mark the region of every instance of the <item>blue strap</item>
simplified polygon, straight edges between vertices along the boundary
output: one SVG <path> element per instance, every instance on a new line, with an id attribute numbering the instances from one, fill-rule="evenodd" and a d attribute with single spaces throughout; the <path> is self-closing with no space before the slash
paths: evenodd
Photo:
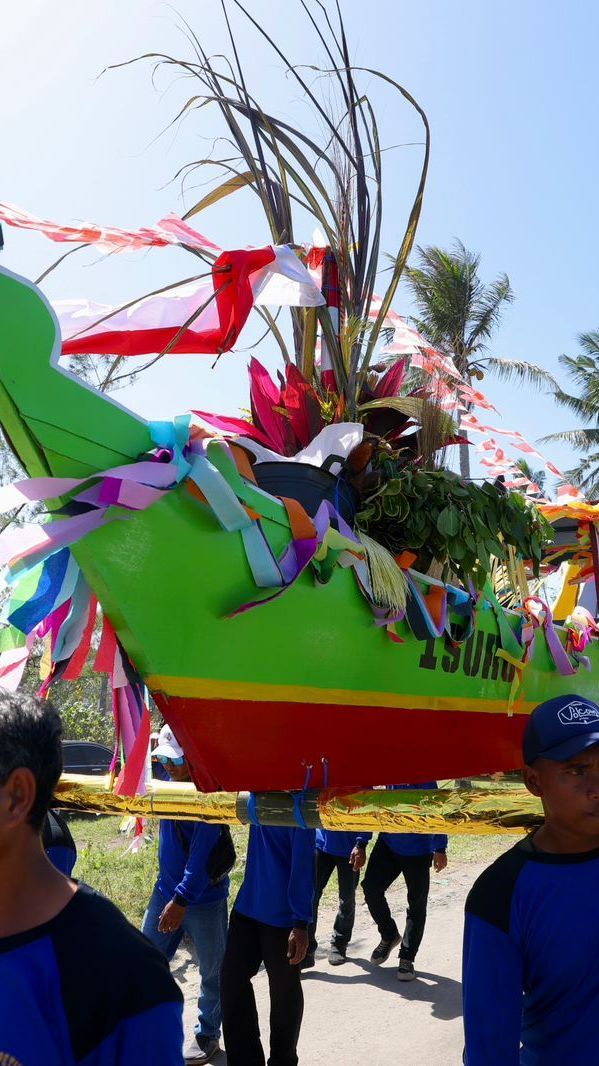
<path id="1" fill-rule="evenodd" d="M 294 811 L 294 818 L 296 823 L 299 828 L 306 830 L 308 829 L 302 813 L 302 806 L 305 793 L 303 792 L 295 793 L 292 795 Z"/>
<path id="2" fill-rule="evenodd" d="M 328 758 L 325 756 L 322 757 L 323 773 L 323 777 L 324 789 L 328 789 L 329 765 Z"/>
<path id="3" fill-rule="evenodd" d="M 255 793 L 251 792 L 250 791 L 247 803 L 247 817 L 250 824 L 257 826 L 260 824 L 258 818 L 256 804 L 256 798 Z"/>
<path id="4" fill-rule="evenodd" d="M 305 800 L 306 793 L 308 788 L 312 770 L 312 765 L 306 766 L 306 773 L 303 787 L 301 791 L 292 794 L 294 813 L 294 818 L 297 825 L 300 829 L 308 830 L 308 827 L 303 816 L 302 806 Z"/>

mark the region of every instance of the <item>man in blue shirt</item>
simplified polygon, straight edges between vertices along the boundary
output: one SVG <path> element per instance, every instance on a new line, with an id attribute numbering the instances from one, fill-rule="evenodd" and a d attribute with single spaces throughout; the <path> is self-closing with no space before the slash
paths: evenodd
<path id="1" fill-rule="evenodd" d="M 399 981 L 410 981 L 416 978 L 414 963 L 424 933 L 430 884 L 430 868 L 432 864 L 436 872 L 441 872 L 447 865 L 447 839 L 446 835 L 380 833 L 370 857 L 362 885 L 366 902 L 372 917 L 376 923 L 381 939 L 371 956 L 371 962 L 377 966 L 386 961 L 394 947 L 401 943 L 397 976 Z M 406 884 L 408 907 L 403 938 L 392 916 L 385 894 L 387 889 L 402 873 Z M 430 789 L 438 787 L 435 781 L 417 785 L 387 786 L 393 789 Z"/>
<path id="2" fill-rule="evenodd" d="M 337 870 L 339 897 L 339 908 L 334 924 L 328 956 L 329 965 L 342 965 L 346 959 L 347 947 L 351 939 L 355 916 L 355 899 L 359 878 L 359 872 L 366 862 L 366 843 L 371 839 L 372 833 L 358 834 L 351 832 L 316 830 L 315 870 L 315 891 L 313 909 L 313 920 L 309 928 L 309 942 L 308 951 L 302 965 L 302 970 L 314 966 L 317 946 L 316 931 L 320 899 L 333 871 Z"/>
<path id="3" fill-rule="evenodd" d="M 252 825 L 250 829 L 245 875 L 231 914 L 227 944 L 221 979 L 224 1040 L 228 1066 L 264 1066 L 265 1058 L 261 1042 L 255 999 L 251 982 L 263 962 L 268 975 L 271 1005 L 269 1066 L 294 1066 L 298 1063 L 297 1048 L 303 1012 L 303 996 L 300 978 L 300 966 L 308 946 L 308 925 L 312 917 L 314 854 L 314 830 Z"/>
<path id="4" fill-rule="evenodd" d="M 61 722 L 52 705 L 23 695 L 0 695 L 0 1062 L 28 1066 L 129 1066 L 134 1062 L 183 1066 L 182 997 L 163 957 L 126 920 L 113 904 L 88 888 L 66 878 L 48 859 L 42 847 L 41 829 L 62 769 Z"/>
<path id="5" fill-rule="evenodd" d="M 185 1063 L 201 1064 L 210 1062 L 218 1051 L 221 1021 L 220 1000 L 220 973 L 226 944 L 229 879 L 226 875 L 215 884 L 211 882 L 207 865 L 210 854 L 221 836 L 221 827 L 204 823 L 164 819 L 160 821 L 158 858 L 159 874 L 142 923 L 142 932 L 171 961 L 185 932 L 193 939 L 198 959 L 200 976 L 200 989 L 198 1001 L 198 1019 L 193 1042 L 185 1055 Z M 191 776 L 183 752 L 169 726 L 165 724 L 160 733 L 158 743 L 152 753 L 152 758 L 165 768 L 168 778 L 177 781 L 191 781 Z"/>
<path id="6" fill-rule="evenodd" d="M 527 723 L 523 741 L 524 781 L 530 792 L 541 799 L 545 821 L 538 830 L 504 854 L 477 879 L 467 899 L 464 941 L 463 990 L 467 1066 L 593 1066 L 599 1062 L 599 915 L 596 892 L 599 882 L 599 706 L 585 698 L 567 694 L 547 701 L 534 710 Z"/>

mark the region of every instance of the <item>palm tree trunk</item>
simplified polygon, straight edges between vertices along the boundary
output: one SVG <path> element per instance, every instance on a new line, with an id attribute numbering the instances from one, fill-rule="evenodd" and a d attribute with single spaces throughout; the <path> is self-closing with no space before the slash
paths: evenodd
<path id="1" fill-rule="evenodd" d="M 469 444 L 459 444 L 459 451 L 460 473 L 463 480 L 470 480 L 470 463 Z M 467 439 L 467 433 L 462 431 L 462 435 Z"/>
<path id="2" fill-rule="evenodd" d="M 470 444 L 459 444 L 459 451 L 460 473 L 463 480 L 470 480 L 470 457 L 469 450 Z M 464 346 L 460 345 L 459 349 L 456 345 L 456 351 L 459 351 L 460 358 L 455 360 L 458 368 L 463 375 L 469 385 L 471 385 L 471 376 L 468 369 L 468 363 L 464 353 Z M 465 430 L 459 432 L 468 441 L 468 434 Z M 471 405 L 467 403 L 466 408 L 467 415 L 471 410 Z"/>

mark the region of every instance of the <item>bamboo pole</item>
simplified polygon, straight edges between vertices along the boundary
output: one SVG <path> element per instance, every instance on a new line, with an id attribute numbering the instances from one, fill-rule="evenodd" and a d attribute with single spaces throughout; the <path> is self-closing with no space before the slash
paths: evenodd
<path id="1" fill-rule="evenodd" d="M 112 788 L 109 774 L 103 777 L 63 774 L 56 790 L 54 805 L 64 809 L 116 815 L 132 814 L 139 817 L 199 820 L 209 823 L 239 825 L 253 823 L 277 826 L 298 826 L 298 809 L 306 827 L 332 830 L 469 834 L 511 833 L 532 828 L 543 820 L 540 802 L 524 789 L 518 787 L 423 790 L 308 790 L 302 793 L 280 792 L 201 793 L 190 783 L 150 781 L 145 795 L 132 797 L 117 795 Z"/>

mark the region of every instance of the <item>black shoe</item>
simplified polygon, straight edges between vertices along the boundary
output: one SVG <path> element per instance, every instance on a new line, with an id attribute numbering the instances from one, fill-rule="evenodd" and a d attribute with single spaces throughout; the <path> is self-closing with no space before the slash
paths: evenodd
<path id="1" fill-rule="evenodd" d="M 332 944 L 329 949 L 328 957 L 328 961 L 331 966 L 339 966 L 346 962 L 346 948 Z"/>
<path id="2" fill-rule="evenodd" d="M 311 968 L 315 966 L 315 956 L 312 954 L 306 954 L 306 955 L 300 965 L 300 970 L 305 970 Z"/>
<path id="3" fill-rule="evenodd" d="M 391 941 L 386 941 L 382 939 L 371 955 L 370 961 L 375 965 L 380 965 L 386 961 L 394 947 L 401 943 L 401 937 L 397 934 Z"/>
<path id="4" fill-rule="evenodd" d="M 407 959 L 401 959 L 400 957 L 397 975 L 397 980 L 406 982 L 414 980 L 416 977 L 414 963 Z"/>
<path id="5" fill-rule="evenodd" d="M 198 1035 L 192 1043 L 191 1047 L 186 1051 L 184 1059 L 186 1066 L 198 1066 L 209 1063 L 220 1048 L 218 1039 L 202 1035 Z"/>

